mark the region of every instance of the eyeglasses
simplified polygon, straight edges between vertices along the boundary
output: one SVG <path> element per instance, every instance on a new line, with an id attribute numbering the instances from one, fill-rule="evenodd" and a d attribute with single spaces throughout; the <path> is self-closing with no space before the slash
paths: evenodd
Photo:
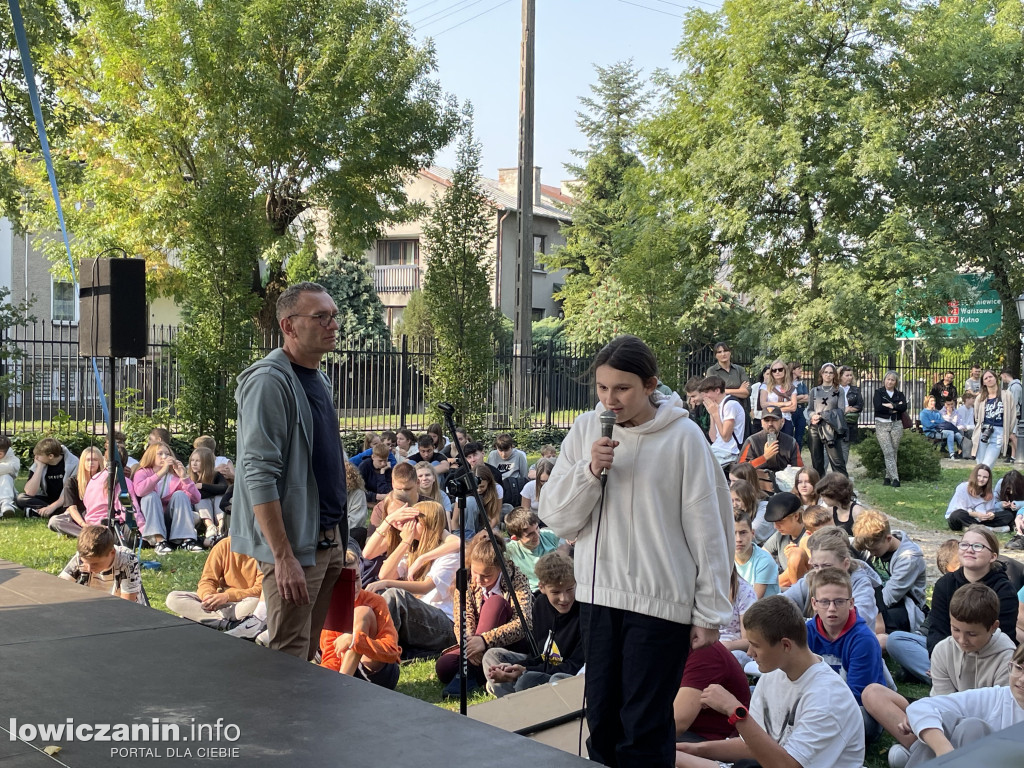
<path id="1" fill-rule="evenodd" d="M 852 598 L 822 599 L 814 598 L 814 602 L 826 608 L 826 609 L 834 605 L 837 609 L 841 609 L 851 602 L 852 602 Z"/>
<path id="2" fill-rule="evenodd" d="M 970 543 L 962 541 L 958 545 L 959 550 L 964 551 L 973 550 L 971 551 L 978 552 L 984 550 L 995 551 L 984 544 L 978 543 Z"/>
<path id="3" fill-rule="evenodd" d="M 771 372 L 773 373 L 778 372 L 784 372 L 786 368 L 782 367 L 777 367 L 779 368 L 771 368 Z"/>
<path id="4" fill-rule="evenodd" d="M 334 312 L 332 313 L 300 314 L 293 314 L 286 317 L 289 319 L 295 317 L 307 317 L 317 320 L 321 327 L 327 328 L 332 322 L 337 322 L 340 312 Z"/>
<path id="5" fill-rule="evenodd" d="M 1019 675 L 1024 674 L 1024 665 L 1012 661 L 1008 661 L 1008 666 L 1009 674 L 1014 675 Z"/>

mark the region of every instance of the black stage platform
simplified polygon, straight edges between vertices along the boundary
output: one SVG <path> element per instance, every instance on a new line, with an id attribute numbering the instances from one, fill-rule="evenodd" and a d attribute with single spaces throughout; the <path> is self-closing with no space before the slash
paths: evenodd
<path id="1" fill-rule="evenodd" d="M 133 604 L 0 559 L 0 768 L 66 765 L 72 768 L 123 766 L 258 765 L 275 766 L 417 766 L 558 767 L 584 764 L 579 758 L 411 698 L 331 672 L 152 609 Z M 152 720 L 177 725 L 180 739 L 174 741 L 159 733 L 149 740 L 85 741 L 30 733 L 39 726 L 64 727 L 70 717 L 76 729 L 131 728 L 151 727 Z M 50 744 L 62 749 L 53 759 L 40 751 Z M 193 724 L 212 729 L 192 732 Z M 221 724 L 219 741 L 214 735 L 217 722 Z M 12 726 L 24 739 L 11 737 Z"/>

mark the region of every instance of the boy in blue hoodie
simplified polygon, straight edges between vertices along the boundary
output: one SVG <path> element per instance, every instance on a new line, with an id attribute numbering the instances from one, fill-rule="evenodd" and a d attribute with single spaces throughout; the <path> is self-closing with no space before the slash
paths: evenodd
<path id="1" fill-rule="evenodd" d="M 885 686 L 881 648 L 872 628 L 868 627 L 853 606 L 852 589 L 849 575 L 837 568 L 823 568 L 814 573 L 812 587 L 812 604 L 816 615 L 807 621 L 808 645 L 811 652 L 817 654 L 845 680 L 861 709 L 864 720 L 866 744 L 874 741 L 881 733 L 881 727 L 864 709 L 861 699 L 863 689 L 874 682 Z"/>

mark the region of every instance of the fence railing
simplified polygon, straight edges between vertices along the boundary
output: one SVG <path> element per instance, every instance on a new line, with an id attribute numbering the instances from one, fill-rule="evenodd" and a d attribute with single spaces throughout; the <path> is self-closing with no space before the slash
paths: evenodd
<path id="1" fill-rule="evenodd" d="M 341 342 L 338 351 L 325 358 L 324 369 L 331 380 L 342 430 L 375 431 L 405 427 L 422 431 L 428 424 L 426 394 L 435 353 L 429 345 L 412 346 L 405 337 L 393 344 L 387 341 L 372 345 Z M 2 360 L 2 372 L 13 374 L 17 386 L 0 415 L 0 427 L 7 433 L 24 429 L 42 429 L 63 413 L 103 431 L 103 415 L 90 359 L 78 357 L 78 327 L 41 322 L 7 330 L 7 338 L 22 351 L 22 358 Z M 597 404 L 589 369 L 596 349 L 556 340 L 537 344 L 532 355 L 516 356 L 511 349 L 496 349 L 488 376 L 494 383 L 485 418 L 492 429 L 509 429 L 514 413 L 530 412 L 533 427 L 568 428 L 577 415 Z M 167 407 L 172 429 L 182 428 L 184 419 L 173 407 L 183 386 L 173 348 L 178 329 L 172 326 L 153 326 L 146 358 L 116 360 L 112 372 L 106 359 L 95 359 L 107 391 L 113 374 L 115 400 L 129 389 L 137 391 L 136 404 L 149 414 L 156 408 Z M 864 425 L 872 422 L 871 396 L 887 370 L 897 371 L 914 413 L 922 407 L 924 397 L 945 370 L 952 370 L 960 393 L 972 365 L 986 363 L 948 350 L 928 350 L 917 345 L 912 353 L 863 359 L 852 365 L 868 406 L 859 419 Z M 711 345 L 697 345 L 681 349 L 675 358 L 661 363 L 667 379 L 677 382 L 680 393 L 688 376 L 702 376 L 716 361 Z M 753 378 L 762 372 L 749 364 L 753 360 L 765 360 L 765 354 L 755 350 L 734 349 L 733 356 Z M 806 382 L 813 387 L 821 360 L 803 361 Z M 272 337 L 257 345 L 263 353 L 278 344 Z M 522 370 L 522 387 L 514 387 L 513 375 Z M 125 410 L 115 409 L 115 420 L 122 421 Z"/>

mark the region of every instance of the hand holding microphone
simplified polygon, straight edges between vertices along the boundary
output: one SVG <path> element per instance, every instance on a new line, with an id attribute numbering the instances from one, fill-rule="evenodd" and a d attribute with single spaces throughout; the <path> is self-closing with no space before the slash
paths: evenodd
<path id="1" fill-rule="evenodd" d="M 602 488 L 607 481 L 608 470 L 612 465 L 614 453 L 614 448 L 618 446 L 620 442 L 612 440 L 613 427 L 616 421 L 616 416 L 614 412 L 607 410 L 600 415 L 602 437 L 592 445 L 590 471 L 596 476 L 601 478 Z"/>

